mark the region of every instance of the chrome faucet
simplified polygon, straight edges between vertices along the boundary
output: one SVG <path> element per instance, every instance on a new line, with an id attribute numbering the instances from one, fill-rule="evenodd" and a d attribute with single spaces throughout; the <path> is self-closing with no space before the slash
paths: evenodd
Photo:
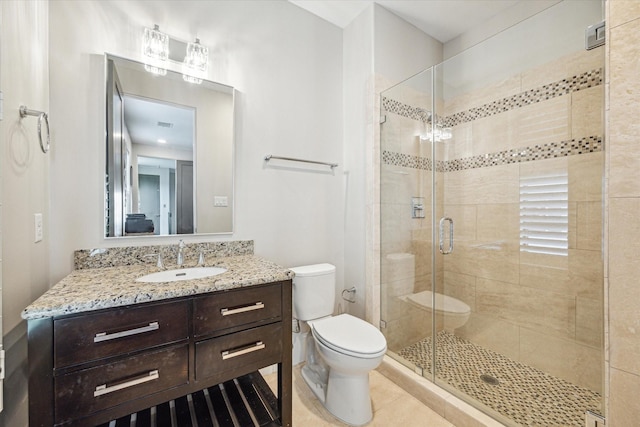
<path id="1" fill-rule="evenodd" d="M 184 261 L 183 251 L 186 246 L 186 245 L 183 240 L 180 240 L 178 245 L 177 264 L 180 268 L 183 265 Z"/>

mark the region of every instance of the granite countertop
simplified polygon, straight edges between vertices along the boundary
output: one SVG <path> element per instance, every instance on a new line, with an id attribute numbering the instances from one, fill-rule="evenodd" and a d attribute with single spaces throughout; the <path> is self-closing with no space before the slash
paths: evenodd
<path id="1" fill-rule="evenodd" d="M 252 255 L 242 255 L 207 259 L 206 266 L 224 267 L 228 271 L 216 276 L 199 279 L 160 283 L 151 283 L 135 282 L 136 278 L 161 270 L 153 265 L 136 265 L 102 268 L 93 268 L 76 270 L 64 278 L 39 298 L 23 310 L 21 318 L 29 320 L 89 311 L 212 292 L 292 279 L 294 275 L 292 271 L 259 257 Z"/>

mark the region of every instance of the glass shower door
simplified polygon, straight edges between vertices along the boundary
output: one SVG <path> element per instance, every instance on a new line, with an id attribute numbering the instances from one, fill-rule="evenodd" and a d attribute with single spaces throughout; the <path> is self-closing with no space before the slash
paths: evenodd
<path id="1" fill-rule="evenodd" d="M 603 327 L 602 200 L 603 155 L 602 147 L 604 102 L 603 83 L 604 47 L 585 51 L 582 38 L 586 22 L 595 23 L 601 19 L 600 2 L 577 3 L 564 1 L 433 68 L 434 79 L 436 186 L 443 186 L 436 200 L 439 218 L 452 218 L 454 229 L 454 250 L 446 255 L 449 221 L 444 221 L 445 253 L 435 251 L 435 382 L 509 425 L 584 426 L 585 411 L 602 412 Z M 579 15 L 582 23 L 573 22 L 576 41 L 530 37 L 537 28 L 549 28 L 562 17 Z"/>
<path id="2" fill-rule="evenodd" d="M 429 377 L 433 374 L 431 345 L 433 330 L 433 313 L 424 303 L 433 288 L 433 190 L 433 145 L 431 141 L 431 119 L 433 108 L 432 83 L 432 70 L 429 69 L 383 92 L 381 96 L 381 151 L 380 180 L 381 188 L 380 215 L 381 315 L 381 330 L 386 338 L 390 355 L 413 370 Z M 421 343 L 421 351 L 412 351 L 414 343 Z"/>

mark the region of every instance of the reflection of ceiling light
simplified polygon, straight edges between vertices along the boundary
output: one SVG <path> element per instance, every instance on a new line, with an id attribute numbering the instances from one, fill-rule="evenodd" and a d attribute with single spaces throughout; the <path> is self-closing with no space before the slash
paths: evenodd
<path id="1" fill-rule="evenodd" d="M 186 51 L 186 55 L 183 62 L 183 79 L 190 83 L 199 84 L 203 81 L 201 77 L 207 72 L 208 64 L 208 48 L 200 44 L 200 41 L 197 37 L 194 43 L 188 43 Z"/>
<path id="2" fill-rule="evenodd" d="M 158 139 L 157 141 L 158 143 L 162 143 L 163 144 L 167 142 L 165 139 Z"/>
<path id="3" fill-rule="evenodd" d="M 145 70 L 154 74 L 162 75 L 166 75 L 166 69 L 163 65 L 168 60 L 169 52 L 169 36 L 159 31 L 158 25 L 155 25 L 153 29 L 145 28 L 144 33 L 142 47 L 143 55 L 148 63 L 145 63 Z"/>
<path id="4" fill-rule="evenodd" d="M 189 83 L 196 84 L 200 84 L 202 83 L 202 79 L 185 74 L 183 74 L 183 80 Z"/>
<path id="5" fill-rule="evenodd" d="M 437 142 L 443 140 L 447 140 L 452 138 L 452 132 L 451 128 L 441 128 L 440 126 L 436 125 L 433 131 L 427 131 L 426 134 L 420 134 L 420 141 L 435 141 Z"/>
<path id="6" fill-rule="evenodd" d="M 146 71 L 156 75 L 163 76 L 167 74 L 167 70 L 164 68 L 159 67 L 150 65 L 145 63 L 144 67 Z"/>

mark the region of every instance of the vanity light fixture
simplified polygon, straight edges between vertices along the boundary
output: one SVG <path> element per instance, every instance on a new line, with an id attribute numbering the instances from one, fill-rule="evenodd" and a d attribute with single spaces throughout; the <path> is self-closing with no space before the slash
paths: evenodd
<path id="1" fill-rule="evenodd" d="M 164 144 L 167 142 L 166 139 L 157 139 L 158 144 L 159 143 Z"/>
<path id="2" fill-rule="evenodd" d="M 186 53 L 183 63 L 183 79 L 190 83 L 199 84 L 203 81 L 199 76 L 205 74 L 208 68 L 208 48 L 200 44 L 199 38 L 195 38 L 195 42 L 187 44 Z"/>
<path id="3" fill-rule="evenodd" d="M 142 44 L 143 57 L 148 58 L 149 62 L 148 64 L 145 60 L 145 70 L 154 74 L 162 75 L 166 75 L 166 68 L 163 66 L 169 58 L 169 36 L 166 34 L 159 31 L 159 26 L 155 24 L 153 29 L 147 28 L 144 29 L 143 43 Z"/>

